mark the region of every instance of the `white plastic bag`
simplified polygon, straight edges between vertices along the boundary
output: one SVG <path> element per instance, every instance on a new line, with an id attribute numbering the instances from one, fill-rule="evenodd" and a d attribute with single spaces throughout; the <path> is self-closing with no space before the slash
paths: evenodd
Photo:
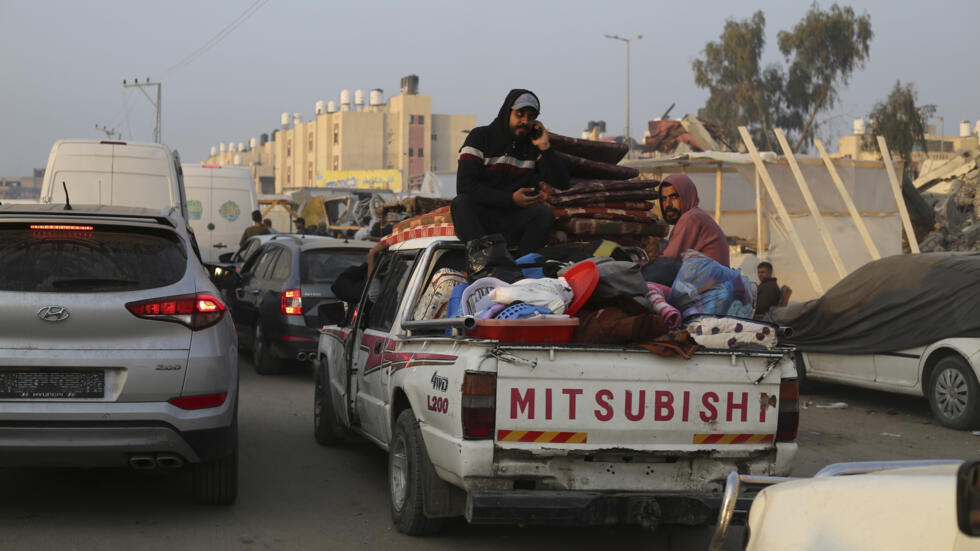
<path id="1" fill-rule="evenodd" d="M 490 293 L 489 298 L 495 302 L 506 304 L 511 304 L 515 302 L 524 302 L 536 306 L 543 306 L 551 310 L 555 314 L 562 314 L 573 299 L 573 290 L 564 278 L 553 279 L 549 278 L 529 279 L 520 280 L 510 285 L 496 288 Z"/>

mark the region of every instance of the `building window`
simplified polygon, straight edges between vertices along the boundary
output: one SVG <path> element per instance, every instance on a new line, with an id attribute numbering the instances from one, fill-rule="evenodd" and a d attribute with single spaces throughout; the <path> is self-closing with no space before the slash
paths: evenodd
<path id="1" fill-rule="evenodd" d="M 313 165 L 312 161 L 308 162 L 307 181 L 308 185 L 312 183 L 313 179 Z"/>
<path id="2" fill-rule="evenodd" d="M 333 129 L 333 143 L 338 145 L 339 141 L 339 124 L 335 123 L 334 122 Z"/>
<path id="3" fill-rule="evenodd" d="M 424 124 L 424 116 L 422 115 L 417 115 L 417 124 Z"/>
<path id="4" fill-rule="evenodd" d="M 437 134 L 432 134 L 431 139 L 432 141 L 436 141 L 437 139 Z"/>
<path id="5" fill-rule="evenodd" d="M 291 166 L 287 166 L 286 169 L 286 182 L 288 188 L 291 183 Z"/>
<path id="6" fill-rule="evenodd" d="M 414 151 L 412 148 L 408 148 L 408 155 L 410 158 L 414 157 Z"/>
<path id="7" fill-rule="evenodd" d="M 314 148 L 314 136 L 313 132 L 309 132 L 308 135 L 308 152 L 312 152 Z"/>
<path id="8" fill-rule="evenodd" d="M 335 155 L 334 157 L 333 155 L 333 170 L 339 170 L 339 157 Z"/>
<path id="9" fill-rule="evenodd" d="M 418 157 L 424 157 L 423 148 L 419 147 L 421 148 L 418 148 Z"/>
<path id="10" fill-rule="evenodd" d="M 291 150 L 292 142 L 291 138 L 288 138 L 286 144 L 286 156 L 289 157 L 291 156 Z"/>

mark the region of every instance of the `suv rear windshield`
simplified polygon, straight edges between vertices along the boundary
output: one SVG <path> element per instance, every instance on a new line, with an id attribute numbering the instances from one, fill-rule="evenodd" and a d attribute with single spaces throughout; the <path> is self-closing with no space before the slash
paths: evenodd
<path id="1" fill-rule="evenodd" d="M 141 228 L 122 228 L 118 226 L 81 226 L 70 229 L 32 229 L 19 223 L 17 227 L 0 226 L 0 290 L 24 292 L 106 292 L 140 290 L 165 286 L 180 281 L 187 268 L 186 251 L 176 234 L 166 231 L 157 231 Z"/>
<path id="2" fill-rule="evenodd" d="M 314 249 L 302 251 L 300 264 L 301 272 L 301 283 L 308 284 L 326 284 L 333 283 L 342 272 L 349 267 L 359 265 L 367 260 L 367 250 L 359 249 Z"/>

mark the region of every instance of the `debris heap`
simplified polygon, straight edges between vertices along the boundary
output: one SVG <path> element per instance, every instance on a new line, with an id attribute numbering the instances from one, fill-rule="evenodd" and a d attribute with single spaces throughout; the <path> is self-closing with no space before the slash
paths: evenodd
<path id="1" fill-rule="evenodd" d="M 924 199 L 932 205 L 935 213 L 935 223 L 931 232 L 920 240 L 920 250 L 924 252 L 947 251 L 980 251 L 980 194 L 977 189 L 980 185 L 980 149 L 974 148 L 959 152 L 956 157 L 934 169 L 924 172 L 913 184 L 921 192 Z"/>

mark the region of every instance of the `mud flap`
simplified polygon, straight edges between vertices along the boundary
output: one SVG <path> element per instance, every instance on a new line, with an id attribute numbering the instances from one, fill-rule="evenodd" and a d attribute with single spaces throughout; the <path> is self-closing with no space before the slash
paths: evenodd
<path id="1" fill-rule="evenodd" d="M 466 494 L 463 490 L 439 478 L 429 458 L 425 452 L 423 469 L 426 474 L 423 478 L 423 510 L 426 517 L 433 518 L 442 518 L 462 516 L 465 512 Z"/>

